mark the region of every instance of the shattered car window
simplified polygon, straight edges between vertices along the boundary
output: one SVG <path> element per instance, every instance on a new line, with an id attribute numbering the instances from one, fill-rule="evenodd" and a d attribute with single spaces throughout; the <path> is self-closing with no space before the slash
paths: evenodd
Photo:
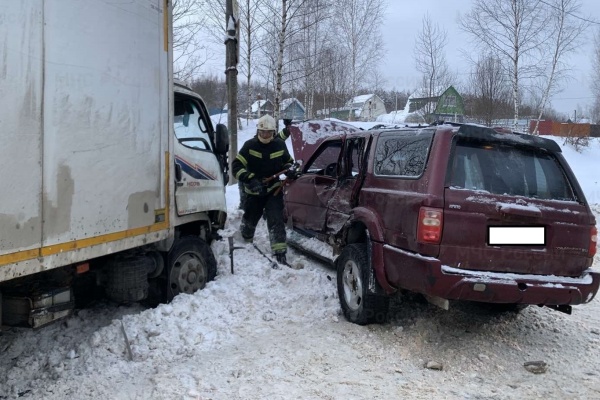
<path id="1" fill-rule="evenodd" d="M 492 143 L 463 141 L 459 140 L 456 146 L 452 167 L 451 187 L 487 191 L 494 194 L 516 195 L 534 198 L 573 201 L 576 197 L 567 177 L 557 159 L 552 154 L 532 148 L 508 146 Z"/>
<path id="2" fill-rule="evenodd" d="M 376 175 L 408 177 L 417 177 L 421 175 L 424 170 L 431 145 L 433 135 L 432 131 L 421 132 L 415 131 L 405 131 L 401 132 L 395 132 L 379 138 L 377 145 L 374 163 L 374 171 Z"/>
<path id="3" fill-rule="evenodd" d="M 320 149 L 318 154 L 310 163 L 307 167 L 306 172 L 311 173 L 317 173 L 324 170 L 328 166 L 332 164 L 337 163 L 341 149 L 342 145 L 342 141 L 330 141 L 325 146 Z"/>
<path id="4" fill-rule="evenodd" d="M 349 154 L 348 165 L 349 174 L 347 175 L 354 177 L 358 175 L 362 164 L 362 158 L 364 150 L 365 142 L 365 138 L 356 138 L 354 139 L 349 139 L 347 142 L 347 153 Z"/>

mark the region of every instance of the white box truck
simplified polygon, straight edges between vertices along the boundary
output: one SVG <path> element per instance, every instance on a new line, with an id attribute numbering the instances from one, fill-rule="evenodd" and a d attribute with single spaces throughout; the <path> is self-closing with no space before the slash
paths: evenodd
<path id="1" fill-rule="evenodd" d="M 136 302 L 152 297 L 167 301 L 180 292 L 193 293 L 216 275 L 216 262 L 209 245 L 226 220 L 225 188 L 227 176 L 228 132 L 224 125 L 213 127 L 203 100 L 195 92 L 173 80 L 172 61 L 172 0 L 33 0 L 6 2 L 0 9 L 0 298 L 3 324 L 39 326 L 71 313 L 79 283 L 93 281 L 109 298 L 121 302 Z"/>

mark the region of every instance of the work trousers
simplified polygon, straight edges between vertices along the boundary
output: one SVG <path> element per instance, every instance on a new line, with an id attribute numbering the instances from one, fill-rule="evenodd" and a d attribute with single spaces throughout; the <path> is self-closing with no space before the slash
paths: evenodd
<path id="1" fill-rule="evenodd" d="M 285 253 L 287 249 L 285 226 L 283 215 L 283 194 L 280 190 L 277 195 L 269 194 L 262 196 L 247 194 L 245 202 L 244 214 L 242 219 L 241 228 L 241 234 L 244 239 L 250 240 L 254 237 L 256 226 L 264 214 L 266 218 L 272 254 Z"/>

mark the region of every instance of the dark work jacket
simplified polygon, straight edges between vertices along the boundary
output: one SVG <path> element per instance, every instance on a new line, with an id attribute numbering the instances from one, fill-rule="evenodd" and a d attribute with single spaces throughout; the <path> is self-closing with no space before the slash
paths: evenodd
<path id="1" fill-rule="evenodd" d="M 245 184 L 255 178 L 261 181 L 282 171 L 286 165 L 295 162 L 289 153 L 285 142 L 276 136 L 270 143 L 264 145 L 256 136 L 245 142 L 232 163 L 232 170 L 235 177 Z M 281 185 L 280 179 L 274 178 L 267 186 L 267 192 L 271 192 Z M 244 184 L 245 192 L 249 194 L 259 194 L 252 191 Z"/>

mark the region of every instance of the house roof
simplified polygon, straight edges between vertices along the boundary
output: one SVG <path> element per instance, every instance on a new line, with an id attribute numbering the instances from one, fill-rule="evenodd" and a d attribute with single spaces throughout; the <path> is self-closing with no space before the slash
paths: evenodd
<path id="1" fill-rule="evenodd" d="M 259 111 L 267 102 L 270 103 L 271 103 L 271 101 L 267 99 L 265 100 L 258 100 L 253 103 L 250 108 L 250 112 L 255 113 Z M 246 112 L 248 112 L 248 110 L 243 111 Z"/>
<path id="2" fill-rule="evenodd" d="M 305 109 L 302 103 L 296 98 L 285 98 L 287 99 L 283 99 L 280 103 L 280 109 L 283 110 L 287 109 L 290 106 L 295 102 L 299 105 L 298 106 L 303 110 L 301 111 L 305 111 Z"/>
<path id="3" fill-rule="evenodd" d="M 430 97 L 429 92 L 429 88 L 420 88 L 415 90 L 409 97 L 409 99 L 418 99 L 425 98 L 438 97 L 445 92 L 448 88 L 449 87 L 440 86 L 438 86 L 433 88 L 433 92 Z"/>
<path id="4" fill-rule="evenodd" d="M 365 95 L 360 95 L 353 98 L 348 101 L 347 104 L 356 107 L 361 107 L 365 103 L 377 95 L 373 94 L 363 94 Z"/>

